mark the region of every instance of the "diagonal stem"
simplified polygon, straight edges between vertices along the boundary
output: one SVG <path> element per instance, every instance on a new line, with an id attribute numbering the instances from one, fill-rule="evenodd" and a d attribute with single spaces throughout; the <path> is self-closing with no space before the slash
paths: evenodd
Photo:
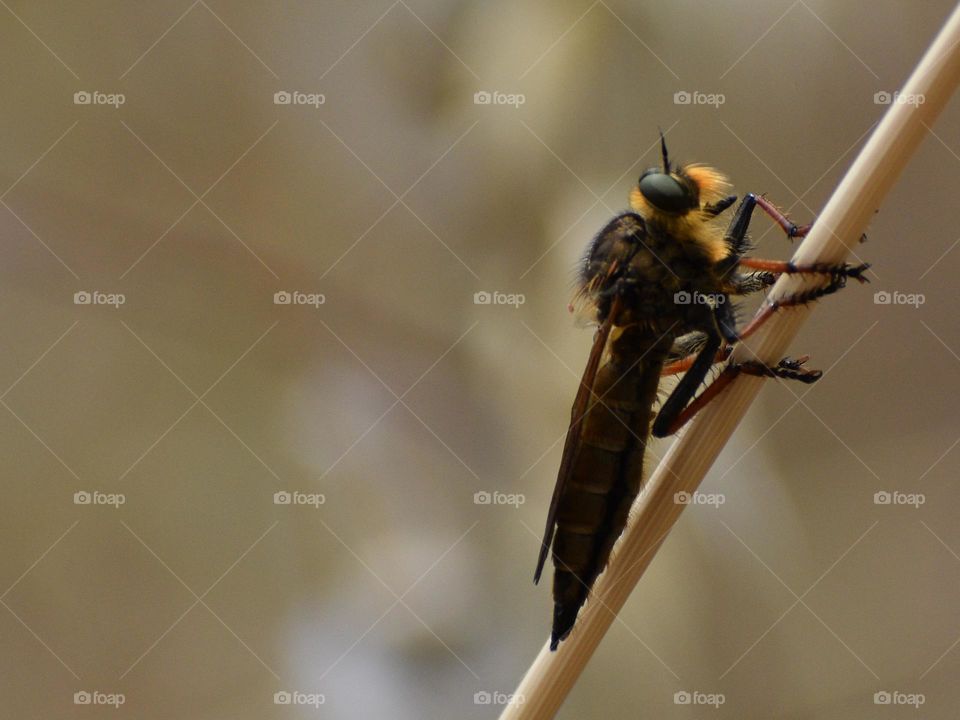
<path id="1" fill-rule="evenodd" d="M 647 488 L 632 511 L 628 524 L 593 592 L 597 600 L 586 604 L 570 637 L 554 652 L 545 644 L 502 713 L 501 720 L 544 720 L 553 718 L 681 512 L 684 506 L 673 501 L 679 491 L 693 494 L 761 388 L 762 379 L 743 376 L 692 421 L 685 433 L 675 442 L 648 481 Z M 960 9 L 958 5 L 904 86 L 901 94 L 925 97 L 923 104 L 892 104 L 879 125 L 828 202 L 809 235 L 799 247 L 792 261 L 799 263 L 842 263 L 925 135 L 960 83 Z M 734 350 L 733 360 L 759 359 L 771 363 L 782 357 L 811 309 L 800 307 L 776 314 L 753 338 L 749 349 L 741 345 Z M 771 289 L 770 299 L 781 299 L 809 285 L 809 278 L 783 276 Z"/>

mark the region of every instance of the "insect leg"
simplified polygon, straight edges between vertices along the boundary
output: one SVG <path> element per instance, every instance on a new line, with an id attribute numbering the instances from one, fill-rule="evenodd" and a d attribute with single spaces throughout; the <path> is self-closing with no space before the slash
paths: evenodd
<path id="1" fill-rule="evenodd" d="M 706 339 L 702 348 L 690 365 L 686 373 L 667 398 L 654 420 L 651 432 L 656 437 L 665 437 L 676 418 L 688 404 L 706 377 L 711 366 L 715 363 L 717 353 L 722 344 L 722 337 L 716 326 L 715 318 L 711 312 L 703 330 L 706 334 Z"/>
<path id="2" fill-rule="evenodd" d="M 676 433 L 736 378 L 739 374 L 795 380 L 810 384 L 820 379 L 822 372 L 818 370 L 806 370 L 802 366 L 809 357 L 805 356 L 797 359 L 785 358 L 775 366 L 766 366 L 758 362 L 750 361 L 727 366 L 715 380 L 680 412 L 665 429 L 665 435 Z"/>
<path id="3" fill-rule="evenodd" d="M 724 235 L 724 239 L 730 249 L 730 253 L 722 262 L 720 271 L 725 274 L 735 269 L 740 259 L 748 248 L 747 233 L 754 208 L 757 204 L 756 197 L 752 194 L 748 194 L 740 203 Z"/>
<path id="4" fill-rule="evenodd" d="M 730 195 L 716 202 L 705 205 L 702 212 L 709 217 L 715 217 L 727 209 L 736 201 L 737 197 L 736 195 Z"/>
<path id="5" fill-rule="evenodd" d="M 762 196 L 755 196 L 755 203 L 782 228 L 789 239 L 802 238 L 808 234 L 812 226 L 810 225 L 798 226 L 791 221 L 782 211 L 761 195 Z"/>
<path id="6" fill-rule="evenodd" d="M 765 290 L 775 283 L 777 276 L 775 273 L 768 271 L 761 271 L 747 274 L 740 274 L 734 275 L 731 279 L 729 293 L 736 295 L 744 295 L 751 294 Z"/>
<path id="7" fill-rule="evenodd" d="M 788 357 L 783 359 L 775 366 L 767 366 L 757 361 L 748 361 L 740 363 L 735 366 L 741 373 L 759 377 L 771 377 L 795 380 L 808 384 L 815 382 L 821 378 L 823 373 L 819 370 L 808 370 L 802 367 L 810 357 L 802 355 L 799 359 L 792 359 Z"/>
<path id="8" fill-rule="evenodd" d="M 691 353 L 665 365 L 661 372 L 661 376 L 670 376 L 686 372 L 693 365 L 698 353 Z M 723 347 L 717 351 L 715 358 L 714 363 L 719 363 L 725 361 L 729 356 L 733 348 L 729 345 Z"/>
<path id="9" fill-rule="evenodd" d="M 788 239 L 801 238 L 805 237 L 813 227 L 810 225 L 798 226 L 788 219 L 787 215 L 764 197 L 763 195 L 756 198 L 758 204 L 784 231 L 787 235 Z M 866 242 L 867 237 L 864 232 L 859 239 L 861 243 Z"/>
<path id="10" fill-rule="evenodd" d="M 800 292 L 786 297 L 779 300 L 769 301 L 745 327 L 737 332 L 735 337 L 731 342 L 745 339 L 757 331 L 779 308 L 803 305 L 835 292 L 845 287 L 847 275 L 840 273 L 833 275 L 829 283 L 824 286 Z M 866 278 L 856 277 L 860 282 L 865 282 Z"/>
<path id="11" fill-rule="evenodd" d="M 706 341 L 707 336 L 704 332 L 694 331 L 678 338 L 674 343 L 671 354 L 661 371 L 661 376 L 675 375 L 689 370 Z M 721 337 L 728 343 L 736 342 L 737 336 L 735 309 L 728 296 L 723 296 L 723 300 L 714 309 L 714 318 Z M 764 289 L 775 280 L 772 274 L 766 273 L 757 273 L 752 275 L 736 276 L 732 284 L 733 291 L 740 295 Z M 718 349 L 713 363 L 722 362 L 728 358 L 732 349 L 729 344 Z"/>
<path id="12" fill-rule="evenodd" d="M 736 288 L 731 291 L 737 294 L 743 294 L 760 290 L 766 285 L 772 284 L 776 277 L 768 273 L 756 273 L 757 279 L 761 284 L 756 286 L 750 285 L 746 279 L 752 276 L 737 276 L 733 274 L 737 267 L 742 264 L 743 256 L 750 247 L 747 235 L 753 212 L 759 203 L 759 198 L 753 194 L 747 194 L 741 202 L 724 235 L 724 239 L 729 248 L 729 255 L 719 263 L 717 270 L 724 276 L 733 276 L 731 281 L 735 285 L 743 285 L 742 289 Z"/>
<path id="13" fill-rule="evenodd" d="M 768 260 L 756 258 L 740 258 L 738 264 L 743 267 L 775 274 L 819 274 L 833 276 L 841 275 L 846 278 L 853 278 L 862 283 L 869 281 L 863 274 L 871 267 L 868 263 L 857 265 L 844 264 L 838 265 L 823 263 L 796 264 L 791 261 Z"/>

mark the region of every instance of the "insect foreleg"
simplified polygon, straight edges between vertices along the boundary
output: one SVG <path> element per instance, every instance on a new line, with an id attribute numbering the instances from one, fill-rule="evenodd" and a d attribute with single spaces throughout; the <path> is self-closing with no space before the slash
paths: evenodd
<path id="1" fill-rule="evenodd" d="M 705 205 L 702 212 L 709 217 L 715 217 L 731 206 L 736 200 L 738 196 L 730 195 L 714 203 Z"/>
<path id="2" fill-rule="evenodd" d="M 723 275 L 733 271 L 741 258 L 748 248 L 747 233 L 754 208 L 757 203 L 754 194 L 748 194 L 740 203 L 724 235 L 724 239 L 730 250 L 729 254 L 721 263 L 719 270 Z"/>
<path id="3" fill-rule="evenodd" d="M 770 202 L 763 196 L 754 196 L 756 204 L 782 228 L 789 239 L 802 238 L 808 234 L 812 226 L 810 225 L 798 226 L 791 221 L 782 211 Z"/>

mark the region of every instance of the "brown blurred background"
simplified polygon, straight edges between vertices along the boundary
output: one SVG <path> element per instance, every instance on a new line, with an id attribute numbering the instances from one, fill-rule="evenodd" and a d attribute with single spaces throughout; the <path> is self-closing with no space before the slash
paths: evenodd
<path id="1" fill-rule="evenodd" d="M 883 94 L 899 87 L 952 8 L 947 0 L 854 2 L 435 2 L 94 2 L 78 5 L 8 0 L 0 9 L 2 262 L 0 266 L 0 427 L 6 488 L 0 527 L 0 715 L 13 718 L 494 718 L 548 635 L 551 610 L 549 582 L 534 588 L 531 578 L 573 394 L 592 338 L 566 312 L 575 262 L 592 234 L 617 210 L 642 169 L 656 162 L 656 128 L 665 130 L 674 159 L 712 163 L 729 174 L 739 192 L 766 192 L 802 222 L 813 218 L 885 109 Z M 959 449 L 960 329 L 956 321 L 960 108 L 953 101 L 894 189 L 856 254 L 874 264 L 873 282 L 824 301 L 794 345 L 827 374 L 812 388 L 770 382 L 701 488 L 725 502 L 689 507 L 560 713 L 561 718 L 791 718 L 956 717 L 960 627 Z M 753 231 L 761 255 L 788 258 L 790 244 L 760 216 Z M 482 292 L 514 295 L 514 304 L 475 304 Z"/>

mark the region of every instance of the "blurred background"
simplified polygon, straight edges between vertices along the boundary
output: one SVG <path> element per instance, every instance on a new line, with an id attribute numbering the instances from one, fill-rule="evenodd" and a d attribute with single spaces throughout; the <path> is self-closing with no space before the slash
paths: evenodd
<path id="1" fill-rule="evenodd" d="M 729 174 L 738 192 L 765 192 L 801 223 L 813 219 L 951 9 L 948 0 L 882 0 L 872 5 L 806 0 L 648 3 L 623 0 L 232 3 L 219 0 L 64 4 L 7 0 L 0 9 L 1 112 L 0 425 L 5 493 L 0 526 L 0 699 L 5 717 L 268 718 L 493 718 L 547 638 L 551 615 L 550 582 L 530 582 L 571 405 L 593 336 L 566 313 L 577 258 L 656 156 L 657 128 L 665 131 L 674 160 L 709 162 Z M 873 279 L 822 302 L 794 346 L 827 374 L 813 387 L 769 383 L 700 489 L 717 500 L 686 511 L 559 714 L 560 718 L 792 718 L 955 717 L 960 651 L 959 449 L 960 332 L 955 305 L 960 236 L 954 217 L 960 170 L 960 108 L 954 100 L 921 147 L 855 253 L 874 267 Z M 753 232 L 761 256 L 788 259 L 791 244 L 761 215 Z"/>

